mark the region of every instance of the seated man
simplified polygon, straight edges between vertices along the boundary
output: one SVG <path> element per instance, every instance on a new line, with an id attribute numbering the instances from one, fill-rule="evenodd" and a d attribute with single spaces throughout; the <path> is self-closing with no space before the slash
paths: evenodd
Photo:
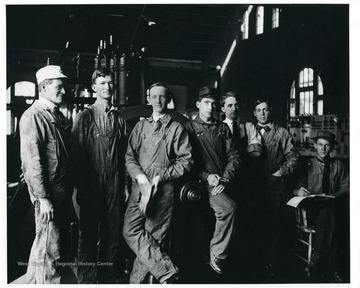
<path id="1" fill-rule="evenodd" d="M 204 183 L 209 196 L 209 203 L 214 212 L 216 220 L 214 233 L 210 243 L 210 266 L 217 274 L 223 274 L 224 261 L 228 258 L 230 244 L 233 238 L 236 225 L 235 224 L 237 206 L 235 202 L 228 194 L 230 185 L 227 185 L 233 181 L 238 173 L 240 162 L 240 157 L 235 145 L 230 130 L 226 124 L 216 120 L 213 115 L 215 111 L 217 99 L 216 90 L 212 88 L 204 87 L 200 89 L 196 105 L 199 110 L 198 116 L 193 120 L 185 124 L 193 145 L 196 171 Z"/>
<path id="2" fill-rule="evenodd" d="M 349 192 L 349 180 L 345 165 L 340 159 L 330 158 L 330 152 L 336 143 L 335 139 L 335 135 L 327 131 L 318 131 L 317 136 L 312 138 L 315 142 L 316 156 L 306 161 L 306 167 L 300 171 L 297 185 L 294 191 L 294 196 L 306 196 L 312 194 L 323 194 L 335 196 L 334 200 L 328 200 L 312 201 L 304 204 L 309 204 L 308 211 L 315 210 L 315 223 L 316 235 L 314 243 L 314 250 L 309 263 L 309 269 L 314 272 L 319 271 L 322 265 L 328 263 L 327 274 L 332 282 L 340 282 L 342 281 L 337 272 L 337 240 L 339 223 L 341 219 L 337 215 L 342 212 L 343 208 L 342 204 Z"/>

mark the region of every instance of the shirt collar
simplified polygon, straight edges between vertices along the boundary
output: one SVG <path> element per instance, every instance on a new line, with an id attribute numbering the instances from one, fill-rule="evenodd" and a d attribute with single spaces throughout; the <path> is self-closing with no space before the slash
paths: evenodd
<path id="1" fill-rule="evenodd" d="M 102 111 L 107 112 L 105 113 L 115 110 L 114 106 L 112 105 L 109 106 L 111 107 L 106 107 L 108 106 L 104 103 L 98 100 L 96 100 L 94 104 L 94 106 L 101 110 Z"/>
<path id="2" fill-rule="evenodd" d="M 320 159 L 320 158 L 316 156 L 315 158 L 316 158 L 319 163 L 323 164 L 327 164 L 330 162 L 330 158 L 328 155 L 328 157 L 324 159 Z"/>
<path id="3" fill-rule="evenodd" d="M 167 123 L 169 120 L 170 122 L 171 116 L 169 113 L 165 113 L 165 114 L 155 120 L 153 113 L 150 117 L 146 118 L 147 121 L 152 122 L 157 120 L 160 119 L 163 124 Z"/>
<path id="4" fill-rule="evenodd" d="M 155 122 L 159 121 L 158 120 L 163 118 L 166 114 L 163 114 L 159 116 L 152 114 L 152 117 Z"/>
<path id="5" fill-rule="evenodd" d="M 58 107 L 58 106 L 46 99 L 40 96 L 39 97 L 39 102 L 43 103 L 44 105 L 52 111 L 56 110 Z"/>
<path id="6" fill-rule="evenodd" d="M 199 115 L 198 114 L 194 120 L 200 124 L 204 124 L 208 125 L 211 124 L 215 124 L 218 122 L 214 119 L 210 119 L 212 120 L 210 122 L 206 122 L 201 119 Z"/>
<path id="7" fill-rule="evenodd" d="M 261 127 L 265 127 L 268 126 L 271 130 L 273 127 L 273 122 L 270 122 L 268 123 L 264 125 L 263 125 L 259 123 L 256 124 Z"/>
<path id="8" fill-rule="evenodd" d="M 223 122 L 229 125 L 229 126 L 233 124 L 233 122 L 236 122 L 236 120 L 232 120 L 226 117 Z"/>

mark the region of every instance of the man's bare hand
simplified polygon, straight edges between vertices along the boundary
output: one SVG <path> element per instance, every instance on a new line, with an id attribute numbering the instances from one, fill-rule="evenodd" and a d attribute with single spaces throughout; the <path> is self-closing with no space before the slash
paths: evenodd
<path id="1" fill-rule="evenodd" d="M 213 196 L 216 195 L 220 194 L 221 193 L 225 190 L 226 186 L 225 184 L 221 184 L 213 188 L 212 192 L 211 192 Z"/>
<path id="2" fill-rule="evenodd" d="M 137 182 L 139 186 L 141 194 L 143 195 L 147 195 L 150 194 L 151 188 L 151 184 L 148 178 L 143 174 L 141 174 L 136 177 Z"/>
<path id="3" fill-rule="evenodd" d="M 308 196 L 310 195 L 310 191 L 309 191 L 305 188 L 304 187 L 300 187 L 300 189 L 294 191 L 294 195 L 297 196 Z"/>
<path id="4" fill-rule="evenodd" d="M 143 174 L 141 174 L 136 177 L 140 190 L 141 194 L 139 205 L 140 214 L 144 217 L 146 216 L 148 206 L 151 196 L 152 190 L 151 192 L 152 186 L 148 178 Z"/>
<path id="5" fill-rule="evenodd" d="M 40 204 L 39 209 L 40 207 L 40 214 L 44 222 L 48 222 L 53 220 L 54 218 L 54 211 L 53 206 L 50 200 L 46 198 L 38 198 Z"/>
<path id="6" fill-rule="evenodd" d="M 210 174 L 207 179 L 207 181 L 209 184 L 210 185 L 214 187 L 218 186 L 220 182 L 221 177 L 219 175 L 215 174 Z"/>

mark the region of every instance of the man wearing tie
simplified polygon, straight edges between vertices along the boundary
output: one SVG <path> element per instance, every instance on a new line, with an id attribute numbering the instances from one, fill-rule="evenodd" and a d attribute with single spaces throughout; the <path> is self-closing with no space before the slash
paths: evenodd
<path id="1" fill-rule="evenodd" d="M 264 218 L 264 242 L 265 240 L 264 263 L 265 273 L 270 277 L 274 276 L 277 255 L 281 245 L 280 238 L 282 225 L 283 211 L 286 199 L 286 184 L 287 176 L 292 175 L 298 163 L 299 155 L 297 149 L 295 148 L 293 139 L 290 133 L 284 128 L 273 122 L 271 115 L 271 106 L 268 100 L 260 99 L 254 103 L 254 115 L 258 122 L 256 126 L 262 137 L 263 156 L 257 160 L 256 167 L 257 174 L 256 174 L 258 186 L 262 194 Z"/>
<path id="2" fill-rule="evenodd" d="M 229 126 L 231 132 L 235 139 L 236 144 L 242 156 L 252 157 L 256 158 L 261 155 L 261 137 L 256 128 L 251 122 L 241 122 L 239 118 L 239 100 L 238 93 L 233 91 L 228 91 L 221 99 L 221 110 L 225 113 L 225 118 L 223 122 Z"/>
<path id="3" fill-rule="evenodd" d="M 242 163 L 240 167 L 238 180 L 234 182 L 233 197 L 237 202 L 240 208 L 239 211 L 239 225 L 246 225 L 251 217 L 253 219 L 253 214 L 258 206 L 258 196 L 256 193 L 256 184 L 254 176 L 256 172 L 254 169 L 255 159 L 261 156 L 262 150 L 261 141 L 261 137 L 254 124 L 250 122 L 241 122 L 239 118 L 239 106 L 240 100 L 237 92 L 229 91 L 222 96 L 220 101 L 221 109 L 225 114 L 225 118 L 223 122 L 227 124 L 232 134 L 238 150 L 241 157 Z"/>
<path id="4" fill-rule="evenodd" d="M 315 141 L 314 145 L 316 152 L 316 156 L 308 159 L 304 163 L 303 169 L 298 169 L 297 182 L 294 192 L 294 196 L 306 196 L 314 194 L 321 194 L 332 195 L 335 199 L 329 198 L 319 199 L 315 198 L 305 203 L 308 212 L 308 219 L 314 219 L 316 234 L 313 253 L 312 253 L 308 269 L 318 275 L 323 269 L 330 282 L 343 282 L 339 274 L 339 268 L 343 268 L 339 264 L 339 241 L 345 233 L 340 232 L 347 226 L 348 214 L 349 178 L 347 169 L 345 164 L 342 160 L 330 157 L 330 152 L 336 145 L 335 135 L 328 131 L 320 130 L 315 137 L 311 138 Z"/>

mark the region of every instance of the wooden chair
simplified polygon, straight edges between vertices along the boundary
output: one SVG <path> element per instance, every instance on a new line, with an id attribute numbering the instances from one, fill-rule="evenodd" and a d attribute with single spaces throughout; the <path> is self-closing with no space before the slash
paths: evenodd
<path id="1" fill-rule="evenodd" d="M 306 267 L 307 276 L 310 277 L 310 273 L 308 267 L 311 257 L 313 250 L 313 243 L 314 237 L 316 233 L 315 226 L 309 225 L 308 215 L 307 212 L 306 207 L 300 204 L 295 208 L 296 224 L 297 229 L 296 242 L 294 256 L 295 256 L 305 262 L 307 266 Z"/>

